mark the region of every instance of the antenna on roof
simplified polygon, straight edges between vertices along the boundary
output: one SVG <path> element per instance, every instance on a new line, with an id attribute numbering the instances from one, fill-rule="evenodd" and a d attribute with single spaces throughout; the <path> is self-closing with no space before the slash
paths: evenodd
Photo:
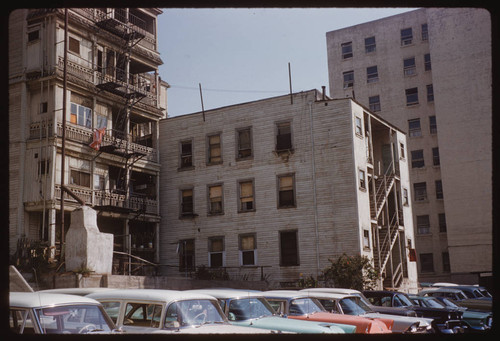
<path id="1" fill-rule="evenodd" d="M 290 95 L 291 104 L 293 104 L 292 88 L 291 71 L 290 62 L 288 62 L 288 67 L 289 79 Z"/>
<path id="2" fill-rule="evenodd" d="M 205 121 L 205 115 L 204 108 L 203 99 L 202 92 L 201 83 L 199 83 L 199 87 L 200 95 L 202 110 L 203 118 L 204 123 Z"/>

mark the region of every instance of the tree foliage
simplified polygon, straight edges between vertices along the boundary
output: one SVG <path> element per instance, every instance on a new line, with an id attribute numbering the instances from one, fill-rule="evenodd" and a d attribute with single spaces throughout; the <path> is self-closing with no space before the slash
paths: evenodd
<path id="1" fill-rule="evenodd" d="M 323 270 L 323 276 L 326 286 L 362 290 L 372 289 L 376 286 L 379 275 L 368 257 L 359 255 L 349 256 L 345 254 L 345 253 L 335 260 L 329 259 L 330 263 L 331 263 L 329 267 Z"/>

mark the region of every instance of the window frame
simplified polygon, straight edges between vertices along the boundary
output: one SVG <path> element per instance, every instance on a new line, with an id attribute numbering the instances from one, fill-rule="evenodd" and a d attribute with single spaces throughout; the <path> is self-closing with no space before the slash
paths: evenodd
<path id="1" fill-rule="evenodd" d="M 68 121 L 73 124 L 90 129 L 92 129 L 93 116 L 93 112 L 92 108 L 73 102 L 70 102 L 70 108 L 69 116 L 67 120 Z"/>
<path id="2" fill-rule="evenodd" d="M 186 139 L 179 141 L 179 165 L 178 170 L 186 170 L 193 169 L 194 167 L 194 149 L 193 138 L 189 138 L 191 139 Z M 189 154 L 183 152 L 183 146 L 189 144 L 191 146 Z M 189 158 L 190 162 L 189 163 L 182 161 L 186 159 Z"/>
<path id="3" fill-rule="evenodd" d="M 353 52 L 352 41 L 349 42 L 341 43 L 341 52 L 342 60 L 353 58 Z M 347 51 L 348 50 L 350 51 Z"/>
<path id="4" fill-rule="evenodd" d="M 299 253 L 299 249 L 298 230 L 283 230 L 279 232 L 279 238 L 280 266 L 284 267 L 293 266 L 299 266 L 300 264 Z M 295 235 L 294 245 L 294 249 L 289 252 L 285 252 L 283 243 L 284 243 L 283 237 L 285 234 L 290 235 Z M 290 261 L 284 261 L 284 259 L 289 254 L 294 254 L 295 258 Z"/>
<path id="5" fill-rule="evenodd" d="M 429 116 L 429 132 L 432 136 L 433 135 L 437 134 L 437 124 L 436 117 L 434 114 L 433 116 Z"/>
<path id="6" fill-rule="evenodd" d="M 414 200 L 416 202 L 424 202 L 428 200 L 427 189 L 426 182 L 419 182 L 413 184 Z"/>
<path id="7" fill-rule="evenodd" d="M 434 95 L 433 88 L 433 84 L 427 84 L 426 87 L 426 92 L 427 102 L 430 103 L 434 102 Z"/>
<path id="8" fill-rule="evenodd" d="M 238 245 L 239 263 L 241 267 L 250 267 L 257 266 L 258 263 L 257 258 L 257 242 L 256 233 L 246 233 L 242 234 L 238 234 Z M 243 249 L 242 240 L 243 238 L 247 238 L 248 237 L 252 237 L 253 239 L 253 249 Z M 252 252 L 253 254 L 253 264 L 244 264 L 245 258 L 243 253 L 247 253 L 245 252 Z"/>
<path id="9" fill-rule="evenodd" d="M 236 161 L 251 159 L 253 158 L 253 133 L 251 125 L 250 127 L 246 127 L 238 128 L 236 130 Z M 241 141 L 241 133 L 248 131 L 248 138 L 249 148 L 242 148 Z M 249 155 L 245 155 L 243 157 L 241 151 L 247 151 L 245 150 L 249 150 Z"/>
<path id="10" fill-rule="evenodd" d="M 286 120 L 282 121 L 275 122 L 274 126 L 275 130 L 275 151 L 278 153 L 286 151 L 294 151 L 293 137 L 292 120 Z M 280 133 L 280 130 L 286 126 L 288 124 L 289 133 Z M 289 135 L 289 141 L 283 141 L 286 135 Z"/>
<path id="11" fill-rule="evenodd" d="M 224 188 L 223 183 L 217 183 L 213 184 L 207 185 L 207 216 L 222 215 L 224 214 Z M 216 198 L 220 198 L 220 210 L 213 210 L 212 207 L 211 189 L 216 187 L 220 187 L 220 191 L 221 193 L 220 197 L 214 197 Z"/>
<path id="12" fill-rule="evenodd" d="M 422 253 L 419 255 L 420 265 L 420 272 L 423 273 L 430 273 L 434 272 L 434 266 L 433 253 Z"/>
<path id="13" fill-rule="evenodd" d="M 196 269 L 196 242 L 194 238 L 189 238 L 187 239 L 182 239 L 178 241 L 178 245 L 179 251 L 178 253 L 179 257 L 179 272 L 186 272 L 195 271 Z M 185 241 L 187 246 L 187 242 L 192 242 L 192 250 L 187 250 L 190 252 L 186 254 L 186 250 L 184 244 Z M 187 263 L 182 260 L 189 258 L 187 257 L 190 257 L 192 261 L 192 265 L 190 266 L 185 264 Z"/>
<path id="14" fill-rule="evenodd" d="M 354 86 L 354 70 L 348 70 L 350 71 L 345 71 L 342 73 L 343 77 L 343 87 L 344 91 L 346 89 L 353 88 Z"/>
<path id="15" fill-rule="evenodd" d="M 415 118 L 417 119 L 412 119 L 408 120 L 408 136 L 411 137 L 420 137 L 422 136 L 422 132 L 421 127 L 420 118 Z M 418 122 L 418 128 L 416 127 L 416 123 Z M 415 125 L 412 129 L 412 124 L 415 124 Z"/>
<path id="16" fill-rule="evenodd" d="M 401 46 L 407 46 L 413 44 L 413 31 L 411 27 L 409 27 L 400 30 L 400 34 Z"/>
<path id="17" fill-rule="evenodd" d="M 68 52 L 70 52 L 79 56 L 80 56 L 81 48 L 81 40 L 77 38 L 70 35 L 69 37 L 68 35 Z"/>
<path id="18" fill-rule="evenodd" d="M 378 69 L 377 65 L 373 65 L 375 66 L 370 66 L 366 68 L 367 76 L 367 82 L 368 84 L 378 82 L 379 80 Z M 373 73 L 373 67 L 375 71 Z"/>
<path id="19" fill-rule="evenodd" d="M 426 53 L 428 54 L 424 54 L 424 71 L 428 71 L 432 70 L 431 58 L 430 53 Z"/>
<path id="20" fill-rule="evenodd" d="M 209 165 L 216 165 L 221 164 L 223 163 L 222 146 L 222 135 L 219 131 L 218 133 L 212 133 L 207 135 L 206 138 L 206 164 Z M 211 139 L 215 137 L 219 138 L 218 139 L 218 143 L 213 143 L 212 145 Z M 212 155 L 212 153 L 216 151 L 217 147 L 219 150 L 219 154 Z"/>
<path id="21" fill-rule="evenodd" d="M 74 168 L 70 168 L 70 175 L 69 173 L 70 178 L 69 181 L 70 185 L 75 186 L 87 188 L 91 189 L 92 188 L 91 181 L 91 175 L 90 171 L 88 171 L 81 169 Z M 81 183 L 86 183 L 85 178 L 82 182 L 82 175 L 86 175 L 88 179 L 88 185 L 83 184 Z M 75 181 L 76 176 L 78 176 L 78 181 Z"/>
<path id="22" fill-rule="evenodd" d="M 375 96 L 370 96 L 368 99 L 369 104 L 369 108 L 372 112 L 376 112 L 381 111 L 381 108 L 380 95 L 373 95 Z"/>
<path id="23" fill-rule="evenodd" d="M 365 191 L 367 190 L 366 171 L 360 168 L 358 168 L 358 185 L 360 190 Z"/>
<path id="24" fill-rule="evenodd" d="M 411 153 L 411 164 L 412 168 L 424 168 L 425 166 L 424 150 L 422 149 L 418 149 L 416 150 L 412 150 Z"/>
<path id="25" fill-rule="evenodd" d="M 279 209 L 296 208 L 297 205 L 296 200 L 296 192 L 295 173 L 287 173 L 285 174 L 281 174 L 276 176 L 277 182 L 277 208 Z M 281 179 L 283 179 L 284 178 L 291 178 L 292 184 L 292 197 L 293 203 L 289 204 L 282 204 L 281 201 L 281 193 L 286 191 L 290 191 L 289 189 L 285 190 L 282 190 L 281 183 Z"/>
<path id="26" fill-rule="evenodd" d="M 411 88 L 405 89 L 406 102 L 406 106 L 414 106 L 419 104 L 418 91 L 418 87 L 413 87 L 415 88 Z"/>
<path id="27" fill-rule="evenodd" d="M 376 40 L 375 36 L 371 36 L 364 39 L 365 47 L 365 53 L 372 53 L 376 52 Z M 370 39 L 373 39 L 373 43 L 367 41 Z"/>
<path id="28" fill-rule="evenodd" d="M 416 65 L 416 61 L 414 56 L 412 57 L 411 57 L 403 59 L 403 72 L 405 77 L 413 76 L 417 75 Z"/>
<path id="29" fill-rule="evenodd" d="M 443 199 L 444 199 L 444 195 L 443 191 L 442 180 L 435 180 L 435 189 L 436 199 L 440 200 Z"/>
<path id="30" fill-rule="evenodd" d="M 214 236 L 213 237 L 209 237 L 207 241 L 208 245 L 207 250 L 208 248 L 208 266 L 211 268 L 216 268 L 225 267 L 226 265 L 225 241 L 225 236 Z M 212 260 L 212 255 L 217 255 L 215 254 L 220 254 L 221 256 L 221 265 L 218 265 L 214 266 Z M 221 240 L 222 246 L 222 250 L 213 251 L 213 242 L 218 240 Z"/>
<path id="31" fill-rule="evenodd" d="M 430 215 L 417 215 L 416 218 L 416 226 L 417 234 L 420 235 L 426 235 L 431 233 Z"/>
<path id="32" fill-rule="evenodd" d="M 238 209 L 238 213 L 252 212 L 256 211 L 255 196 L 255 183 L 253 178 L 251 179 L 245 179 L 239 180 L 237 181 Z M 242 204 L 243 202 L 242 200 L 246 198 L 250 198 L 249 196 L 247 197 L 243 197 L 242 194 L 242 187 L 241 189 L 242 184 L 246 184 L 248 183 L 252 184 L 251 185 L 252 191 L 252 197 L 251 195 L 252 201 L 252 208 L 250 209 L 244 209 Z"/>
<path id="33" fill-rule="evenodd" d="M 179 189 L 179 216 L 181 219 L 184 218 L 190 218 L 195 216 L 194 197 L 194 187 L 187 187 Z M 191 191 L 191 210 L 188 212 L 184 210 L 186 204 L 190 204 L 184 202 L 184 198 L 188 196 L 186 196 L 182 195 L 187 191 Z"/>

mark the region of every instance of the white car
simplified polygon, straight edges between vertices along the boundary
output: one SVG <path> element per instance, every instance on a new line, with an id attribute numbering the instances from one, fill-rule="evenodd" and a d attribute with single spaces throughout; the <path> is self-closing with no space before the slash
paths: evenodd
<path id="1" fill-rule="evenodd" d="M 10 329 L 13 333 L 20 334 L 67 334 L 110 333 L 119 332 L 110 318 L 105 312 L 101 304 L 94 299 L 72 295 L 51 293 L 31 292 L 10 292 L 9 297 L 9 319 Z"/>
<path id="2" fill-rule="evenodd" d="M 102 304 L 107 313 L 124 333 L 159 333 L 182 334 L 186 333 L 193 334 L 268 334 L 273 331 L 231 325 L 221 310 L 217 300 L 212 296 L 173 290 L 151 289 L 116 289 L 107 291 L 96 292 L 86 296 L 97 300 Z"/>
<path id="3" fill-rule="evenodd" d="M 362 316 L 368 318 L 389 318 L 395 321 L 392 329 L 393 333 L 429 333 L 433 331 L 431 325 L 432 319 L 408 316 L 394 315 L 376 312 L 371 308 L 371 304 L 364 297 L 361 293 L 357 296 L 356 290 L 335 288 L 308 288 L 301 291 L 319 300 L 326 310 L 337 313 Z"/>

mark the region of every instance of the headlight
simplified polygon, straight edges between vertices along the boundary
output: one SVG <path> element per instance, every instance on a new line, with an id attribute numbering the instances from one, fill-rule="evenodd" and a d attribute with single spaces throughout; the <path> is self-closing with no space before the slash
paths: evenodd
<path id="1" fill-rule="evenodd" d="M 406 333 L 416 333 L 418 330 L 418 324 L 420 323 L 416 322 L 418 323 L 413 323 L 406 331 Z"/>

